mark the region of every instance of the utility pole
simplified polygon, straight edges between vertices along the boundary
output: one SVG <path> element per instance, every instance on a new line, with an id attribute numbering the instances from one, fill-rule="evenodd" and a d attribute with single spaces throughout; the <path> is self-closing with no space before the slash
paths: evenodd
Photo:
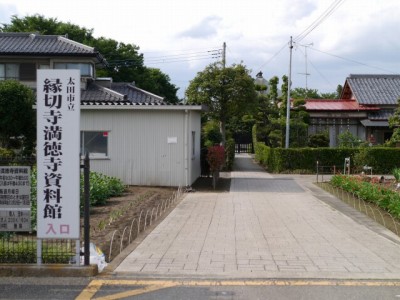
<path id="1" fill-rule="evenodd" d="M 292 56 L 292 52 L 293 46 L 292 37 L 290 37 L 289 49 L 290 51 L 289 69 L 288 82 L 287 101 L 287 107 L 286 126 L 286 131 L 285 148 L 287 149 L 289 148 L 289 144 L 290 124 L 290 100 L 291 80 Z"/>
<path id="2" fill-rule="evenodd" d="M 226 66 L 226 44 L 227 43 L 223 42 L 222 59 L 222 83 L 221 96 L 221 100 L 224 101 L 225 95 L 225 86 L 224 88 L 225 83 L 224 74 L 224 70 Z M 225 146 L 226 142 L 226 136 L 225 119 L 224 122 L 221 120 L 220 121 L 220 132 L 222 136 L 222 146 L 226 147 Z"/>
<path id="3" fill-rule="evenodd" d="M 222 59 L 222 63 L 224 69 L 226 65 L 226 44 L 224 41 L 223 46 Z"/>

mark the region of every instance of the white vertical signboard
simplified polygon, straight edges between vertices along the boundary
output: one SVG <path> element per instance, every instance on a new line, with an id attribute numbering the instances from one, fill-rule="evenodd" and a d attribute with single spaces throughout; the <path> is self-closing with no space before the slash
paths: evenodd
<path id="1" fill-rule="evenodd" d="M 68 239 L 79 239 L 80 233 L 80 157 L 79 153 L 80 133 L 80 70 L 46 70 L 38 70 L 37 77 L 37 237 L 45 239 L 59 238 Z"/>

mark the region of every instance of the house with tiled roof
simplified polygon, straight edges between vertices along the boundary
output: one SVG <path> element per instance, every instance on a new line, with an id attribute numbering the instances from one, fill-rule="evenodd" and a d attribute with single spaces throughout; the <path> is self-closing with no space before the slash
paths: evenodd
<path id="1" fill-rule="evenodd" d="M 306 99 L 306 109 L 310 116 L 309 135 L 326 130 L 329 132 L 330 142 L 330 147 L 335 147 L 338 142 L 337 136 L 344 131 L 349 131 L 363 141 L 367 141 L 372 144 L 382 144 L 391 137 L 393 131 L 389 128 L 388 119 L 394 112 L 398 105 L 397 101 L 400 97 L 400 75 L 351 75 L 346 79 L 340 99 L 330 99 L 326 100 L 316 99 Z"/>
<path id="2" fill-rule="evenodd" d="M 113 82 L 112 78 L 96 78 L 96 68 L 107 67 L 107 61 L 96 49 L 71 40 L 64 36 L 41 35 L 33 33 L 0 33 L 0 80 L 15 79 L 35 90 L 37 85 L 36 78 L 38 69 L 79 69 L 81 76 L 81 101 L 80 105 L 81 153 L 89 153 L 91 160 L 91 169 L 106 175 L 118 177 L 129 185 L 190 186 L 200 175 L 200 156 L 201 112 L 205 107 L 195 105 L 169 104 L 161 97 L 139 88 L 132 83 L 121 83 Z"/>

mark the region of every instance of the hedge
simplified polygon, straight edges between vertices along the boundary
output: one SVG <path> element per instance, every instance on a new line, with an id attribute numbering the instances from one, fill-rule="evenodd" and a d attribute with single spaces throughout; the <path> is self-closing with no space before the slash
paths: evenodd
<path id="1" fill-rule="evenodd" d="M 373 147 L 367 148 L 291 148 L 287 149 L 281 148 L 271 148 L 258 141 L 255 145 L 255 159 L 269 171 L 274 173 L 293 172 L 316 173 L 316 162 L 318 161 L 320 166 L 337 166 L 338 170 L 342 169 L 345 157 L 350 157 L 352 167 L 356 166 L 358 171 L 362 172 L 362 166 L 366 165 L 371 166 L 375 174 L 391 174 L 393 169 L 400 166 L 400 149 L 396 148 Z"/>

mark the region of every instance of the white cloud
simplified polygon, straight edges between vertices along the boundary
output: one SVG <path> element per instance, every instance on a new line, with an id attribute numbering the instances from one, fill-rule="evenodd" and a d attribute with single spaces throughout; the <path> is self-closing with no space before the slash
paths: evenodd
<path id="1" fill-rule="evenodd" d="M 183 38 L 204 39 L 211 38 L 217 35 L 218 31 L 218 27 L 222 19 L 216 16 L 208 16 L 199 23 L 193 26 L 187 30 L 177 35 L 178 38 Z"/>

